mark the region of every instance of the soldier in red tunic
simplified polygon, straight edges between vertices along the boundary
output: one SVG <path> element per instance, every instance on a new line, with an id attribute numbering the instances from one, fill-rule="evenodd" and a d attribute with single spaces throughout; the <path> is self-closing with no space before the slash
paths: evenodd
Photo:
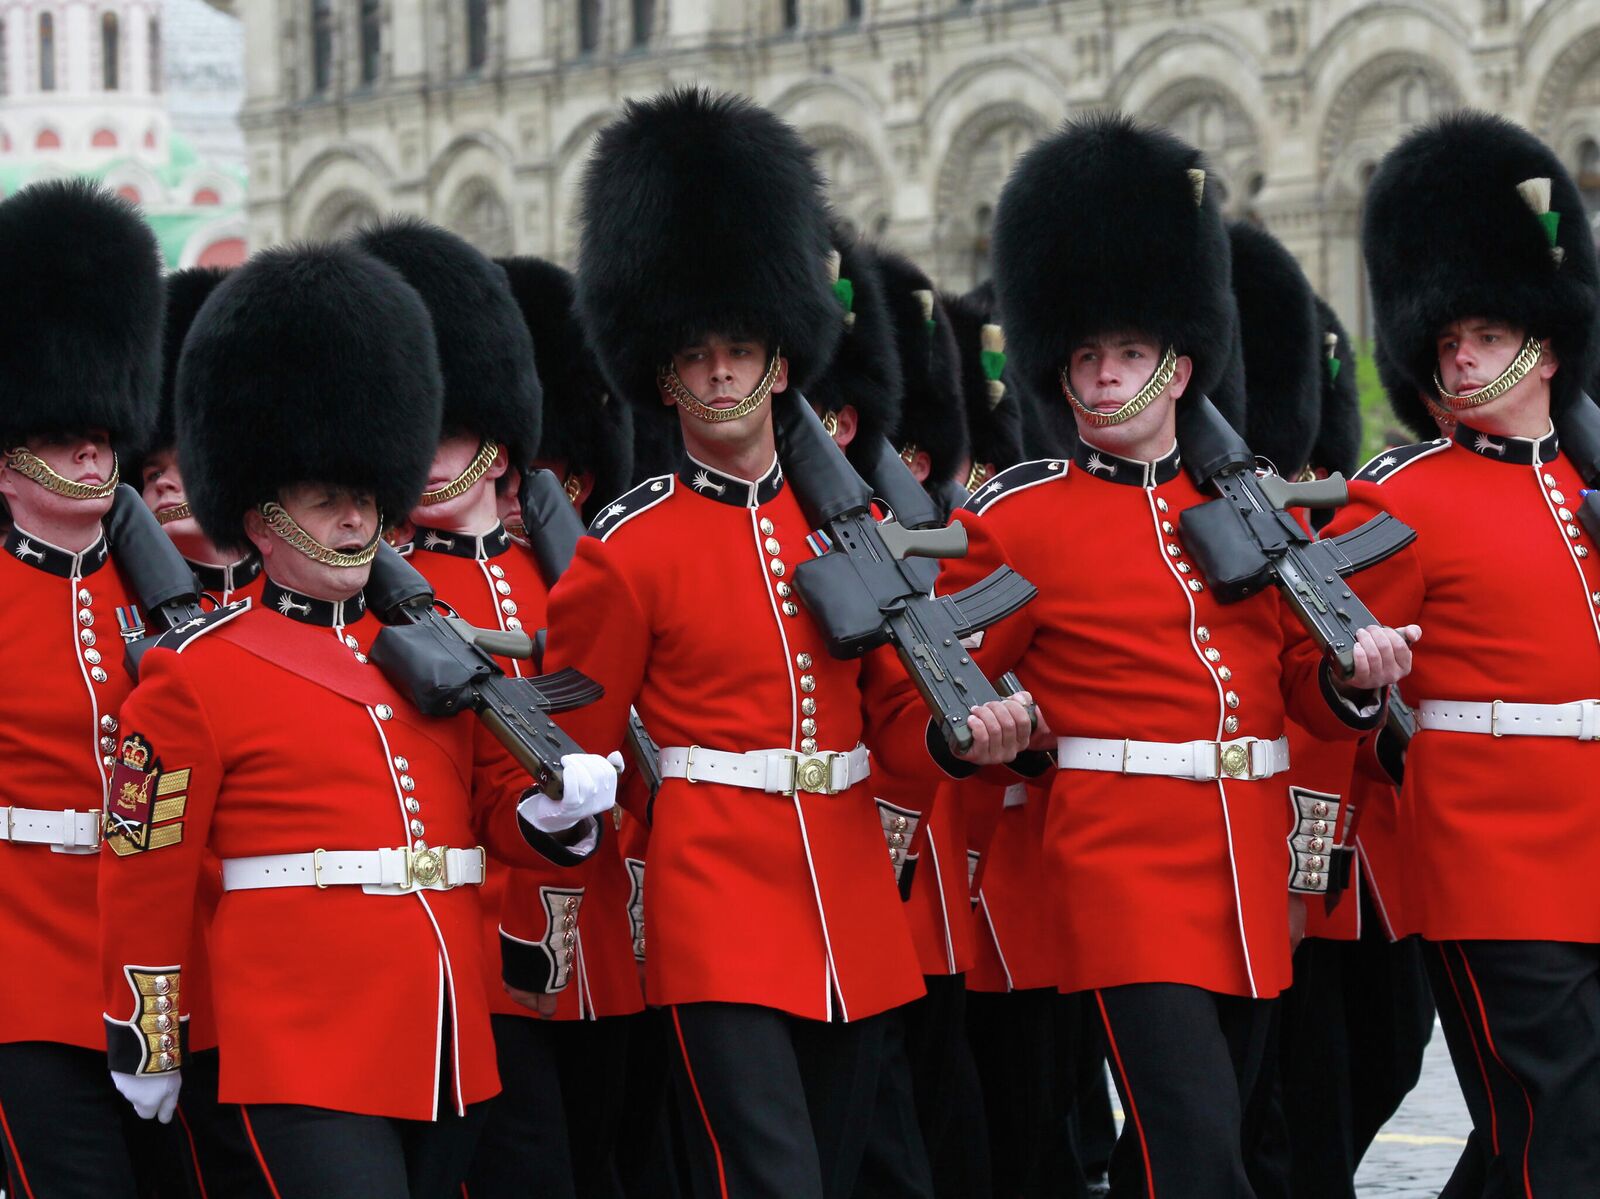
<path id="1" fill-rule="evenodd" d="M 605 685 L 606 698 L 572 716 L 573 735 L 592 746 L 619 746 L 631 703 L 659 744 L 663 787 L 654 804 L 648 896 L 647 999 L 669 1008 L 678 1054 L 679 1101 L 689 1118 L 698 1194 L 848 1195 L 865 1134 L 883 1012 L 921 993 L 921 976 L 886 859 L 866 758 L 906 776 L 937 777 L 925 712 L 897 723 L 884 720 L 889 692 L 904 671 L 881 651 L 859 660 L 834 659 L 790 580 L 795 564 L 827 548 L 805 520 L 775 450 L 769 395 L 811 378 L 831 353 L 841 322 L 828 268 L 830 246 L 819 177 L 796 132 L 750 102 L 688 90 L 633 105 L 601 135 L 584 181 L 579 307 L 615 394 L 644 405 L 675 404 L 687 453 L 676 473 L 647 481 L 603 510 L 551 598 L 548 666 L 576 666 Z M 971 716 L 976 761 L 1004 761 L 1020 750 L 1029 722 L 1022 701 L 1000 699 Z"/>
<path id="2" fill-rule="evenodd" d="M 1450 409 L 1459 420 L 1452 436 L 1382 454 L 1359 472 L 1356 503 L 1329 527 L 1336 532 L 1380 509 L 1393 512 L 1419 532 L 1414 546 L 1363 577 L 1363 594 L 1385 620 L 1420 620 L 1429 631 L 1403 692 L 1420 725 L 1406 761 L 1397 835 L 1406 882 L 1402 931 L 1420 932 L 1442 1021 L 1479 1141 L 1488 1149 L 1486 1196 L 1592 1194 L 1600 1160 L 1600 918 L 1585 869 L 1598 824 L 1586 783 L 1599 763 L 1600 565 L 1594 534 L 1578 517 L 1593 486 L 1563 447 L 1562 424 L 1576 407 L 1596 349 L 1600 290 L 1592 237 L 1579 192 L 1550 148 L 1499 117 L 1468 112 L 1444 118 L 1406 138 L 1379 166 L 1368 195 L 1364 240 L 1381 346 L 1406 392 Z"/>
<path id="3" fill-rule="evenodd" d="M 143 656 L 139 685 L 124 704 L 99 888 L 105 1036 L 113 1075 L 143 1116 L 172 1103 L 181 1082 L 187 922 L 206 852 L 220 857 L 224 891 L 210 933 L 223 1102 L 242 1104 L 247 1136 L 277 1196 L 455 1195 L 489 1098 L 499 1089 L 484 981 L 482 916 L 477 894 L 493 855 L 512 863 L 582 859 L 600 835 L 594 815 L 611 806 L 616 774 L 602 758 L 565 756 L 562 800 L 528 788 L 528 777 L 475 720 L 424 717 L 368 657 L 380 628 L 362 594 L 386 521 L 410 510 L 423 488 L 439 437 L 441 382 L 425 305 L 392 268 L 347 245 L 263 251 L 216 289 L 198 314 L 185 344 L 177 396 L 179 444 L 191 506 L 216 545 L 254 544 L 268 579 L 261 604 L 235 603 L 167 634 Z"/>
<path id="4" fill-rule="evenodd" d="M 947 563 L 939 587 L 957 591 L 1004 559 L 1037 585 L 1040 595 L 1022 611 L 987 630 L 973 655 L 988 672 L 1017 670 L 1057 740 L 1057 765 L 1045 827 L 1046 870 L 1063 929 L 1060 989 L 1094 995 L 1128 1121 L 1112 1163 L 1112 1193 L 1232 1197 L 1248 1191 L 1239 1144 L 1242 1102 L 1254 1086 L 1272 998 L 1289 982 L 1288 884 L 1281 774 L 1287 764 L 1285 708 L 1320 736 L 1352 738 L 1381 718 L 1381 688 L 1405 670 L 1407 637 L 1389 628 L 1362 629 L 1352 678 L 1339 681 L 1319 659 L 1292 653 L 1307 638 L 1271 590 L 1223 605 L 1199 572 L 1178 528 L 1184 512 L 1207 498 L 1183 468 L 1174 410 L 1189 390 L 1204 393 L 1218 381 L 1235 341 L 1226 233 L 1196 150 L 1119 116 L 1096 116 L 1070 126 L 1025 155 L 1001 196 L 996 223 L 995 278 L 1012 364 L 1041 391 L 1052 381 L 1073 409 L 1082 439 L 1073 460 L 1022 464 L 981 486 L 960 516 L 972 539 L 968 558 Z"/>
<path id="5" fill-rule="evenodd" d="M 105 1074 L 95 947 L 101 822 L 117 746 L 118 711 L 130 687 L 119 628 L 141 636 L 136 600 L 114 563 L 103 527 L 119 478 L 114 446 L 138 446 L 153 424 L 160 377 L 161 278 L 159 250 L 132 206 L 81 183 L 47 183 L 32 187 L 0 203 L 0 369 L 6 379 L 0 411 L 0 494 L 11 518 L 0 560 L 0 668 L 8 681 L 0 744 L 6 767 L 0 790 L 0 950 L 9 963 L 5 995 L 10 1016 L 0 1037 L 0 1133 L 14 1194 L 131 1198 L 135 1191 L 130 1112 Z M 191 925 L 185 911 L 177 935 L 186 943 Z"/>

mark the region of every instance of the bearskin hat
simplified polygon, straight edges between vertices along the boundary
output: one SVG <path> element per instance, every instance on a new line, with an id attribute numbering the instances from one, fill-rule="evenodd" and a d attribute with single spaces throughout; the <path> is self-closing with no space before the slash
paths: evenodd
<path id="1" fill-rule="evenodd" d="M 575 308 L 575 282 L 571 273 L 556 264 L 532 256 L 496 259 L 504 271 L 532 339 L 543 396 L 543 430 L 536 456 L 540 461 L 560 461 L 571 471 L 591 472 L 595 482 L 587 506 L 605 503 L 629 488 L 633 465 L 633 422 L 629 405 L 613 399 L 585 338 Z"/>
<path id="2" fill-rule="evenodd" d="M 161 373 L 162 257 L 152 232 L 131 204 L 86 181 L 53 181 L 32 185 L 0 203 L 0 378 L 5 379 L 0 407 L 0 438 L 8 448 L 31 436 L 105 428 L 118 448 L 137 449 L 155 422 Z"/>
<path id="3" fill-rule="evenodd" d="M 185 338 L 198 311 L 214 289 L 230 273 L 226 268 L 192 267 L 173 272 L 165 278 L 165 309 L 162 340 L 162 376 L 156 420 L 145 441 L 130 457 L 124 468 L 127 479 L 136 486 L 142 467 L 140 460 L 157 451 L 175 446 L 176 440 L 174 405 L 178 363 Z"/>
<path id="4" fill-rule="evenodd" d="M 1257 225 L 1238 220 L 1227 225 L 1232 251 L 1233 288 L 1238 307 L 1247 409 L 1245 435 L 1250 447 L 1288 477 L 1297 476 L 1309 462 L 1321 421 L 1322 381 L 1326 373 L 1322 355 L 1322 333 L 1313 290 L 1298 262 L 1273 235 Z"/>
<path id="5" fill-rule="evenodd" d="M 1382 159 L 1368 189 L 1362 235 L 1379 340 L 1414 390 L 1435 394 L 1436 337 L 1449 322 L 1474 315 L 1504 320 L 1539 338 L 1550 338 L 1561 367 L 1551 381 L 1553 405 L 1559 409 L 1587 381 L 1596 349 L 1600 288 L 1593 237 L 1578 190 L 1556 155 L 1538 138 L 1497 115 L 1460 110 L 1412 133 Z"/>
<path id="6" fill-rule="evenodd" d="M 1318 296 L 1315 301 L 1322 338 L 1322 369 L 1319 374 L 1322 392 L 1320 425 L 1310 460 L 1312 466 L 1350 476 L 1361 466 L 1362 417 L 1356 376 L 1357 368 L 1354 349 L 1344 326 L 1330 305 Z"/>
<path id="7" fill-rule="evenodd" d="M 641 406 L 632 407 L 630 411 L 633 428 L 633 469 L 630 485 L 635 485 L 647 479 L 677 471 L 685 458 L 680 425 L 673 410 L 658 403 L 654 409 L 646 409 Z"/>
<path id="8" fill-rule="evenodd" d="M 1012 372 L 1007 372 L 1003 328 L 994 317 L 992 289 L 977 289 L 964 295 L 942 294 L 941 303 L 950 320 L 958 351 L 959 377 L 972 462 L 989 465 L 999 472 L 1024 460 L 1021 397 Z"/>
<path id="9" fill-rule="evenodd" d="M 1229 273 L 1229 246 L 1215 188 L 1206 186 L 1201 152 L 1172 135 L 1113 113 L 1098 113 L 1071 122 L 1021 156 L 1000 195 L 995 215 L 992 258 L 996 289 L 1013 363 L 1027 384 L 1040 395 L 1060 393 L 1059 375 L 1075 346 L 1088 336 L 1124 330 L 1140 331 L 1192 358 L 1194 369 L 1189 391 L 1211 395 L 1235 343 L 1236 314 Z"/>
<path id="10" fill-rule="evenodd" d="M 929 277 L 914 263 L 900 255 L 875 246 L 874 253 L 883 282 L 886 304 L 894 330 L 904 384 L 900 426 L 892 439 L 899 449 L 912 444 L 928 453 L 931 463 L 928 485 L 953 479 L 970 448 L 960 381 L 960 355 L 948 315 Z"/>
<path id="11" fill-rule="evenodd" d="M 454 233 L 413 217 L 397 217 L 355 234 L 356 246 L 391 266 L 414 288 L 429 310 L 435 334 L 438 360 L 445 387 L 443 435 L 462 432 L 493 439 L 506 447 L 512 463 L 528 464 L 540 443 L 541 389 L 532 340 L 503 270 Z"/>
<path id="12" fill-rule="evenodd" d="M 791 126 L 746 98 L 689 88 L 626 104 L 623 116 L 600 132 L 582 181 L 578 284 L 579 311 L 614 394 L 649 407 L 660 404 L 655 375 L 676 350 L 709 333 L 758 338 L 788 359 L 789 385 L 804 391 L 830 358 L 843 327 L 828 268 L 831 247 L 822 181 L 810 150 Z"/>
<path id="13" fill-rule="evenodd" d="M 848 404 L 857 412 L 858 436 L 864 441 L 892 434 L 900 422 L 903 384 L 901 364 L 880 273 L 872 249 L 834 223 L 830 239 L 840 258 L 836 292 L 843 307 L 844 330 L 832 359 L 806 390 L 806 398 L 822 412 L 838 412 Z"/>
<path id="14" fill-rule="evenodd" d="M 312 481 L 373 491 L 385 522 L 400 520 L 413 508 L 424 487 L 441 431 L 443 386 L 429 313 L 421 298 L 393 268 L 348 244 L 270 248 L 255 255 L 215 289 L 193 320 L 179 363 L 175 403 L 178 446 L 189 501 L 205 534 L 220 547 L 246 546 L 243 518 L 248 509 L 276 497 L 283 486 Z"/>
<path id="15" fill-rule="evenodd" d="M 1424 395 L 1431 395 L 1432 381 L 1428 383 L 1429 393 L 1421 392 L 1391 356 L 1388 346 L 1380 338 L 1373 346 L 1374 365 L 1380 382 L 1384 388 L 1391 413 L 1420 441 L 1428 441 L 1439 437 L 1439 425 L 1428 406 Z"/>

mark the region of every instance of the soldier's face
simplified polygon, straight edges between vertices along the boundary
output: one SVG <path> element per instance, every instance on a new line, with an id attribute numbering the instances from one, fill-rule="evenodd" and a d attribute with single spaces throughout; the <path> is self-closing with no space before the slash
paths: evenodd
<path id="1" fill-rule="evenodd" d="M 174 449 L 164 449 L 152 453 L 145 459 L 139 484 L 145 504 L 159 519 L 163 514 L 178 508 L 186 502 L 186 492 Z M 186 516 L 163 522 L 163 529 L 173 541 L 181 546 L 184 540 L 202 535 L 194 516 Z"/>
<path id="2" fill-rule="evenodd" d="M 494 494 L 496 482 L 509 468 L 509 456 L 502 446 L 495 461 L 481 478 L 459 495 L 435 504 L 416 506 L 410 515 L 412 521 L 419 525 L 475 534 L 487 532 L 487 528 L 474 526 L 491 524 L 496 517 Z M 440 441 L 431 466 L 425 490 L 434 491 L 445 487 L 461 476 L 473 462 L 483 444 L 482 439 L 472 432 L 447 435 Z"/>
<path id="3" fill-rule="evenodd" d="M 72 521 L 102 518 L 111 508 L 113 496 L 96 499 L 74 499 L 62 496 L 4 466 L 0 457 L 0 492 L 10 505 L 14 521 L 22 527 L 37 531 L 60 520 Z M 103 428 L 85 431 L 28 438 L 22 445 L 66 480 L 89 485 L 103 484 L 110 478 L 115 465 L 109 432 Z"/>
<path id="4" fill-rule="evenodd" d="M 1506 322 L 1492 318 L 1470 317 L 1448 324 L 1436 340 L 1439 378 L 1446 390 L 1457 395 L 1470 396 L 1500 376 L 1522 350 L 1526 337 L 1525 331 Z M 1546 342 L 1543 355 L 1538 365 L 1501 397 L 1484 405 L 1484 409 L 1509 407 L 1538 389 L 1554 375 L 1557 366 Z"/>
<path id="5" fill-rule="evenodd" d="M 768 347 L 760 340 L 729 338 L 718 335 L 709 335 L 673 354 L 673 363 L 681 383 L 705 406 L 720 411 L 735 408 L 759 386 L 768 368 Z M 739 418 L 720 422 L 708 422 L 685 415 L 685 432 L 696 440 L 735 445 L 756 435 L 770 419 L 769 404 L 763 403 Z M 776 395 L 787 387 L 787 362 L 780 357 L 771 392 Z"/>
<path id="6" fill-rule="evenodd" d="M 1147 335 L 1136 333 L 1113 333 L 1086 340 L 1074 348 L 1069 364 L 1069 378 L 1074 392 L 1085 407 L 1102 414 L 1112 414 L 1133 398 L 1151 377 L 1162 359 L 1163 348 Z M 1106 426 L 1092 425 L 1074 405 L 1073 411 L 1081 437 L 1094 446 L 1133 457 L 1141 456 L 1135 449 L 1160 434 L 1172 423 L 1174 405 L 1186 386 L 1191 366 L 1187 357 L 1180 357 L 1169 387 L 1138 414 L 1120 424 Z"/>
<path id="7" fill-rule="evenodd" d="M 352 554 L 364 548 L 375 536 L 380 520 L 373 494 L 319 484 L 300 484 L 282 489 L 279 502 L 300 527 L 324 547 Z M 341 600 L 350 598 L 365 585 L 371 566 L 339 567 L 313 560 L 267 529 L 256 512 L 247 515 L 247 531 L 261 553 L 268 576 L 281 586 L 321 599 Z"/>

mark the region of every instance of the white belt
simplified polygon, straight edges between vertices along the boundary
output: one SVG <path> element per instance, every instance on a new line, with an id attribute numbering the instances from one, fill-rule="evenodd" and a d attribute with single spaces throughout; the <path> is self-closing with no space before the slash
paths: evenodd
<path id="1" fill-rule="evenodd" d="M 223 886 L 226 891 L 310 886 L 361 885 L 365 893 L 402 895 L 424 890 L 446 891 L 457 886 L 482 884 L 485 876 L 485 857 L 483 848 L 457 849 L 440 847 L 421 850 L 390 848 L 368 851 L 326 851 L 256 856 L 222 861 Z"/>
<path id="2" fill-rule="evenodd" d="M 40 844 L 50 846 L 54 853 L 87 854 L 97 852 L 101 839 L 102 813 L 98 810 L 41 810 L 18 807 L 0 807 L 0 840 L 20 844 Z"/>
<path id="3" fill-rule="evenodd" d="M 1261 780 L 1288 769 L 1289 762 L 1288 740 L 1285 736 L 1271 742 L 1248 737 L 1225 741 L 1195 741 L 1179 743 L 1150 742 L 1127 739 L 1064 737 L 1057 742 L 1057 761 L 1060 768 L 1143 775 L 1157 775 L 1208 782 L 1221 778 Z"/>
<path id="4" fill-rule="evenodd" d="M 661 748 L 658 755 L 659 769 L 663 778 L 682 778 L 692 783 L 715 783 L 757 790 L 768 793 L 790 795 L 798 791 L 817 794 L 837 794 L 868 777 L 869 764 L 867 747 L 859 744 L 849 752 L 827 751 L 809 755 L 785 750 L 768 750 L 739 753 L 713 750 L 698 746 Z"/>
<path id="5" fill-rule="evenodd" d="M 1493 736 L 1539 736 L 1572 738 L 1582 741 L 1600 740 L 1600 700 L 1590 699 L 1561 704 L 1508 703 L 1504 702 L 1423 701 L 1416 709 L 1419 726 L 1424 729 L 1485 734 Z"/>

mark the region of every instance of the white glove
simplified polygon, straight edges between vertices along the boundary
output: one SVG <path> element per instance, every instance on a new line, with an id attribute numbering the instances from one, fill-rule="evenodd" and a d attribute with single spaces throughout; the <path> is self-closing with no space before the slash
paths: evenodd
<path id="1" fill-rule="evenodd" d="M 111 1071 L 111 1078 L 119 1093 L 131 1103 L 140 1119 L 156 1119 L 163 1124 L 171 1123 L 177 1104 L 181 1085 L 181 1070 L 175 1070 L 151 1075 L 135 1075 Z"/>
<path id="2" fill-rule="evenodd" d="M 563 797 L 558 801 L 540 791 L 532 791 L 518 806 L 519 815 L 537 830 L 547 834 L 563 833 L 586 818 L 603 814 L 615 806 L 617 779 L 624 766 L 622 754 L 615 752 L 605 758 L 591 754 L 568 754 L 561 759 Z"/>

